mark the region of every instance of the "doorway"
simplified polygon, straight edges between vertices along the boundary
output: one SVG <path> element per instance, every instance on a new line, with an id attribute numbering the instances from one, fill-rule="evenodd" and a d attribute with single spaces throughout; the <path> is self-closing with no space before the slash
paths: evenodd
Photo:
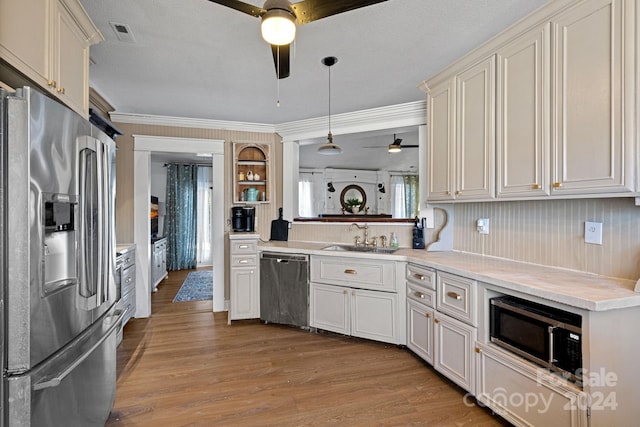
<path id="1" fill-rule="evenodd" d="M 151 194 L 150 186 L 151 168 L 151 154 L 164 153 L 205 154 L 209 155 L 213 182 L 224 182 L 224 140 L 219 140 L 180 138 L 134 135 L 134 238 L 136 245 L 137 262 L 136 277 L 136 317 L 147 317 L 151 316 L 150 243 L 149 202 Z M 211 194 L 211 245 L 213 273 L 213 311 L 223 311 L 225 306 L 224 281 L 224 185 L 215 187 Z"/>

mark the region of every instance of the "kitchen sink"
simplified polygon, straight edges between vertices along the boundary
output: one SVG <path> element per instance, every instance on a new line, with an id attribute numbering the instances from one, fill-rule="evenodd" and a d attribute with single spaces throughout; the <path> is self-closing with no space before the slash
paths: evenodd
<path id="1" fill-rule="evenodd" d="M 390 254 L 395 252 L 399 248 L 377 247 L 372 247 L 370 246 L 366 247 L 362 246 L 346 245 L 329 245 L 331 246 L 324 247 L 323 250 L 334 251 L 347 251 L 354 252 L 375 253 Z"/>

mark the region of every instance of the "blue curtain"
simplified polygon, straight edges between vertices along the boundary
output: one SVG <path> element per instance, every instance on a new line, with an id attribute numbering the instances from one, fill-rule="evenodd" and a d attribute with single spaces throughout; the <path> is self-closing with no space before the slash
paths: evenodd
<path id="1" fill-rule="evenodd" d="M 168 270 L 192 269 L 196 267 L 197 229 L 197 165 L 168 164 L 167 171 L 165 233 L 167 240 L 167 266 Z"/>

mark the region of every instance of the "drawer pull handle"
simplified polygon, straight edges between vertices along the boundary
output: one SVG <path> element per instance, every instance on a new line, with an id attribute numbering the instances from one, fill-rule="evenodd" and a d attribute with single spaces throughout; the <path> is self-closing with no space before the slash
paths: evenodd
<path id="1" fill-rule="evenodd" d="M 415 272 L 414 277 L 420 280 L 425 280 L 425 276 L 421 274 L 416 273 Z"/>
<path id="2" fill-rule="evenodd" d="M 247 259 L 243 259 L 238 261 L 240 262 L 238 263 L 243 264 L 247 264 L 249 261 Z"/>
<path id="3" fill-rule="evenodd" d="M 357 273 L 357 271 L 353 269 L 348 269 L 344 270 L 344 273 L 347 274 L 356 275 Z"/>
<path id="4" fill-rule="evenodd" d="M 461 296 L 458 294 L 454 292 L 449 292 L 448 291 L 447 296 L 456 300 L 461 300 Z"/>
<path id="5" fill-rule="evenodd" d="M 430 313 L 425 313 L 425 317 L 428 318 L 430 318 L 430 316 L 431 318 Z"/>
<path id="6" fill-rule="evenodd" d="M 419 292 L 414 292 L 414 295 L 419 298 L 424 299 L 425 295 L 423 293 Z"/>
<path id="7" fill-rule="evenodd" d="M 249 247 L 250 246 L 246 244 L 242 244 L 237 247 L 240 249 L 248 249 Z"/>

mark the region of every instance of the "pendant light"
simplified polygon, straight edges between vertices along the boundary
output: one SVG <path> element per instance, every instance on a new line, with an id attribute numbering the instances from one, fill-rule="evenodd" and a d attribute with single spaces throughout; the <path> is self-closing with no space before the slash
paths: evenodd
<path id="1" fill-rule="evenodd" d="M 335 57 L 324 57 L 321 62 L 328 67 L 329 73 L 329 116 L 328 114 L 329 122 L 329 130 L 326 143 L 321 145 L 318 149 L 318 153 L 325 155 L 336 155 L 342 153 L 342 149 L 337 145 L 333 143 L 333 136 L 331 132 L 331 74 L 330 67 L 337 63 L 338 59 Z"/>

